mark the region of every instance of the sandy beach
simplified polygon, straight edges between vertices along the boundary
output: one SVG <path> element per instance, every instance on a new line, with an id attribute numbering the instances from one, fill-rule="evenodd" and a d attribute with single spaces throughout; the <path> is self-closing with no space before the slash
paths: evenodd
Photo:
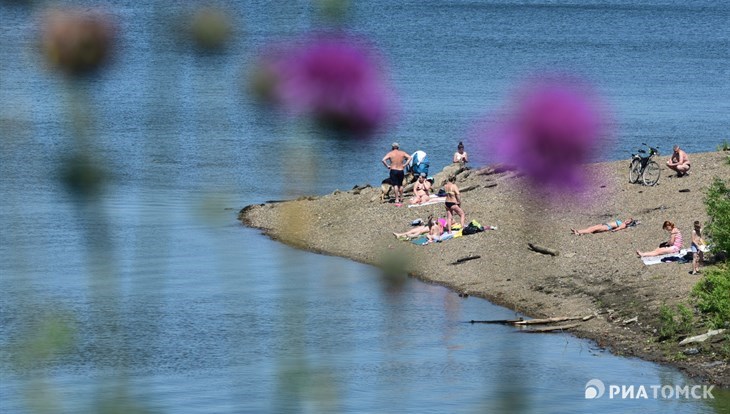
<path id="1" fill-rule="evenodd" d="M 667 158 L 661 156 L 662 175 L 657 186 L 651 187 L 628 183 L 628 160 L 594 164 L 586 167 L 591 183 L 585 195 L 579 198 L 545 199 L 513 171 L 495 171 L 491 168 L 475 168 L 458 173 L 456 184 L 462 189 L 463 207 L 469 219 L 498 228 L 425 246 L 395 239 L 392 233 L 406 231 L 414 219 L 426 219 L 429 215 L 446 216 L 443 204 L 409 208 L 380 201 L 380 184 L 371 186 L 358 182 L 353 190 L 335 192 L 325 196 L 247 206 L 241 210 L 239 218 L 246 225 L 260 229 L 269 237 L 301 249 L 348 258 L 368 264 L 379 265 L 388 257 L 400 257 L 410 276 L 449 287 L 457 294 L 482 297 L 533 318 L 594 315 L 591 319 L 577 324 L 570 332 L 580 337 L 588 338 L 620 355 L 628 355 L 678 367 L 698 380 L 730 388 L 730 364 L 724 351 L 728 346 L 727 333 L 711 341 L 692 345 L 698 352 L 684 352 L 691 346 L 679 346 L 677 339 L 660 341 L 658 337 L 660 306 L 691 305 L 691 290 L 703 275 L 690 275 L 691 263 L 665 263 L 647 266 L 636 255 L 636 250 L 650 250 L 669 237 L 662 227 L 664 220 L 674 221 L 684 236 L 684 247 L 689 249 L 692 224 L 695 220 L 707 221 L 703 194 L 715 176 L 728 180 L 730 173 L 726 152 L 691 154 L 692 174 L 679 178 L 662 164 Z M 569 230 L 629 217 L 637 219 L 641 224 L 623 231 L 576 236 Z M 448 172 L 437 173 L 432 169 L 438 190 Z M 536 252 L 530 245 L 547 248 L 556 255 Z M 707 333 L 708 327 L 696 325 L 693 335 Z M 457 260 L 471 256 L 480 258 L 453 265 Z"/>

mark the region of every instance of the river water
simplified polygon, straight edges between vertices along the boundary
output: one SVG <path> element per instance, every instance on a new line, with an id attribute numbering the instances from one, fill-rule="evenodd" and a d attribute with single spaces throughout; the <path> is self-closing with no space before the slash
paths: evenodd
<path id="1" fill-rule="evenodd" d="M 313 131 L 261 112 L 240 87 L 241 75 L 268 41 L 318 27 L 310 1 L 275 3 L 256 1 L 228 5 L 229 14 L 240 30 L 226 54 L 200 57 L 179 46 L 171 21 L 186 9 L 156 2 L 108 2 L 119 24 L 120 46 L 114 64 L 98 78 L 70 83 L 49 74 L 36 54 L 34 36 L 37 8 L 0 2 L 0 181 L 3 230 L 0 234 L 0 405 L 1 412 L 99 412 L 110 406 L 159 412 L 657 412 L 728 412 L 728 394 L 714 390 L 715 399 L 651 398 L 651 386 L 702 385 L 673 369 L 634 359 L 617 357 L 569 335 L 528 335 L 500 325 L 471 325 L 465 320 L 515 318 L 511 311 L 474 298 L 464 299 L 442 288 L 412 281 L 396 292 L 382 283 L 377 270 L 347 260 L 297 251 L 270 240 L 236 222 L 236 212 L 245 205 L 306 194 L 321 194 L 383 179 L 378 161 L 395 139 L 407 150 L 426 149 L 436 170 L 446 164 L 462 138 L 476 163 L 490 159 L 464 134 L 472 121 L 500 107 L 519 79 L 542 70 L 567 69 L 591 79 L 614 111 L 616 138 L 600 155 L 603 160 L 622 159 L 641 141 L 660 145 L 665 151 L 675 142 L 689 151 L 711 151 L 727 137 L 730 108 L 730 6 L 721 1 L 484 2 L 388 1 L 353 2 L 347 26 L 377 44 L 388 61 L 401 106 L 400 118 L 389 131 L 366 141 L 339 141 L 317 137 Z M 100 199 L 82 202 L 58 183 L 60 161 L 78 146 L 100 158 L 112 175 Z M 650 399 L 608 398 L 608 385 L 645 386 Z M 586 383 L 594 378 L 607 385 L 605 397 L 585 399 Z"/>

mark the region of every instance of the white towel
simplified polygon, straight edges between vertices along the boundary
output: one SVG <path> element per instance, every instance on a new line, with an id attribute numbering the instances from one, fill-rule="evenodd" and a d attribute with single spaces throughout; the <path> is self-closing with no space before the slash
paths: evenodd
<path id="1" fill-rule="evenodd" d="M 429 201 L 418 204 L 409 204 L 408 207 L 410 208 L 436 204 L 445 202 L 446 197 L 438 197 L 432 194 Z"/>
<path id="2" fill-rule="evenodd" d="M 644 264 L 648 266 L 649 265 L 653 265 L 661 263 L 666 263 L 661 260 L 669 257 L 673 257 L 682 258 L 687 254 L 688 250 L 683 248 L 679 253 L 669 254 L 662 255 L 658 256 L 643 257 L 641 258 Z"/>

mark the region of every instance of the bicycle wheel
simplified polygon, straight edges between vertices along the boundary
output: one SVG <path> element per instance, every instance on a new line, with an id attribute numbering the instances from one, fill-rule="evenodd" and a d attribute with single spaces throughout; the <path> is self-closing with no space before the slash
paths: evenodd
<path id="1" fill-rule="evenodd" d="M 638 182 L 640 176 L 641 164 L 639 160 L 637 159 L 633 159 L 630 165 L 629 174 L 629 183 L 635 184 L 634 183 Z"/>
<path id="2" fill-rule="evenodd" d="M 660 177 L 661 170 L 658 164 L 654 161 L 650 161 L 646 166 L 643 172 L 643 181 L 645 185 L 650 186 L 654 186 L 658 181 Z"/>

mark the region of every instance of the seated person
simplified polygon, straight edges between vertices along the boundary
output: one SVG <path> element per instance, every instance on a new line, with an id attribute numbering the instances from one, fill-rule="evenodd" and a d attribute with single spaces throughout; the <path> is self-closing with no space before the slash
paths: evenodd
<path id="1" fill-rule="evenodd" d="M 662 243 L 659 247 L 649 252 L 640 252 L 638 249 L 636 252 L 639 257 L 643 257 L 658 256 L 666 254 L 674 254 L 679 253 L 682 247 L 683 241 L 681 233 L 678 228 L 675 227 L 674 223 L 666 220 L 663 224 L 663 229 L 670 233 L 670 239 L 666 242 Z"/>
<path id="2" fill-rule="evenodd" d="M 623 221 L 619 220 L 611 221 L 601 224 L 595 225 L 582 229 L 577 230 L 575 229 L 571 229 L 571 233 L 578 235 L 597 233 L 609 231 L 613 232 L 616 231 L 621 230 L 633 225 L 636 222 L 630 217 L 627 221 Z"/>
<path id="3" fill-rule="evenodd" d="M 413 188 L 414 195 L 409 202 L 412 204 L 420 204 L 426 202 L 430 200 L 431 187 L 431 183 L 426 179 L 426 174 L 422 172 L 419 176 L 417 181 Z"/>
<path id="4" fill-rule="evenodd" d="M 440 220 L 431 219 L 428 224 L 429 230 L 427 237 L 428 239 L 427 243 L 431 243 L 439 241 L 444 232 L 444 228 L 442 225 Z"/>
<path id="5" fill-rule="evenodd" d="M 677 172 L 677 176 L 680 177 L 688 173 L 690 167 L 690 162 L 687 155 L 685 151 L 681 150 L 678 145 L 674 145 L 673 149 L 673 153 L 670 159 L 666 163 L 669 168 Z"/>
<path id="6" fill-rule="evenodd" d="M 461 163 L 462 165 L 468 163 L 468 155 L 464 149 L 464 146 L 462 142 L 459 142 L 458 147 L 457 145 L 457 150 L 454 154 L 453 159 L 453 163 Z"/>

